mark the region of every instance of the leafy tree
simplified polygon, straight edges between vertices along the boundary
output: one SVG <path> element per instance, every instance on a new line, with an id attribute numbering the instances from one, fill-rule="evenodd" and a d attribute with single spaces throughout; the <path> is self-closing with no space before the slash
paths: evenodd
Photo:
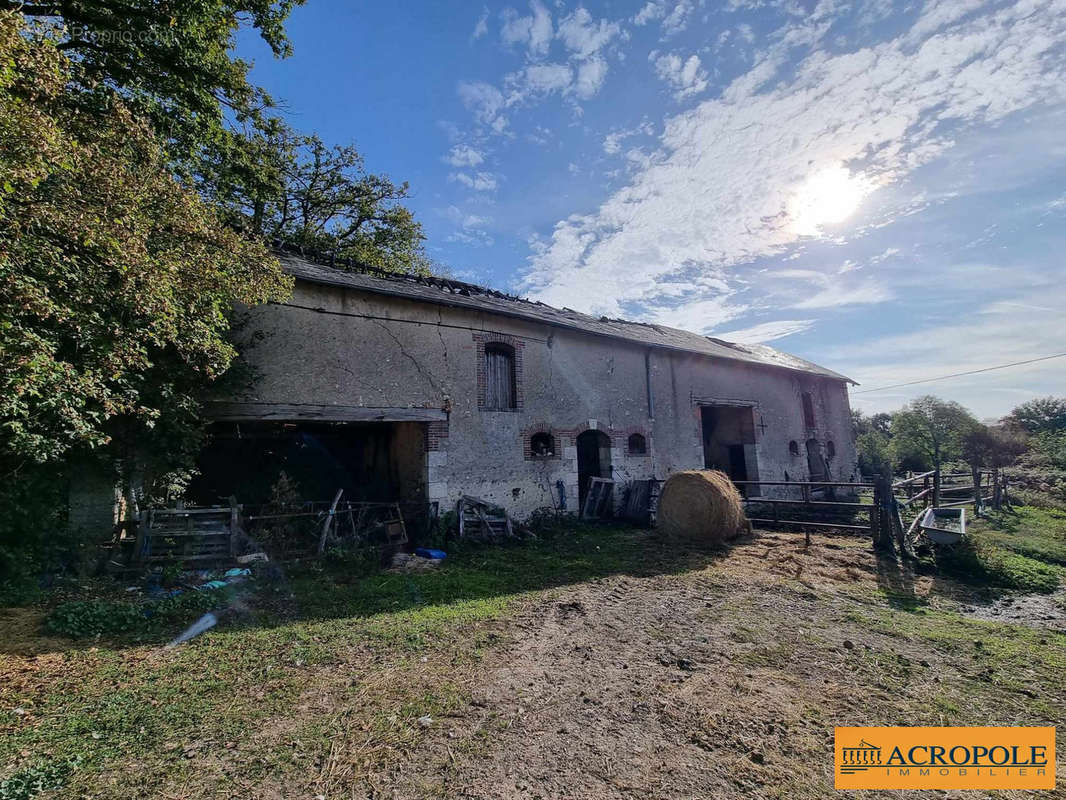
<path id="1" fill-rule="evenodd" d="M 1050 396 L 1031 400 L 1016 407 L 1005 420 L 1007 424 L 1021 429 L 1031 434 L 1052 433 L 1066 431 L 1066 398 L 1060 398 Z"/>
<path id="2" fill-rule="evenodd" d="M 964 437 L 977 425 L 977 421 L 969 411 L 956 402 L 943 400 L 934 396 L 927 395 L 914 399 L 901 410 L 892 415 L 891 427 L 895 452 L 901 457 L 916 456 L 926 459 L 933 469 L 940 470 L 944 462 L 961 457 Z"/>
<path id="3" fill-rule="evenodd" d="M 291 12 L 303 0 L 200 0 L 193 2 L 126 0 L 31 0 L 27 2 L 0 0 L 0 8 L 36 21 L 56 23 L 53 35 L 58 50 L 70 56 L 70 87 L 81 103 L 107 111 L 112 93 L 119 92 L 136 115 L 150 118 L 157 134 L 170 142 L 173 156 L 195 160 L 204 144 L 225 139 L 226 123 L 258 125 L 274 101 L 248 81 L 249 64 L 233 56 L 236 32 L 244 24 L 256 29 L 276 57 L 285 57 L 292 51 L 283 26 Z"/>
<path id="4" fill-rule="evenodd" d="M 856 437 L 856 445 L 860 474 L 867 476 L 878 475 L 887 472 L 891 475 L 896 469 L 896 459 L 890 437 L 885 434 L 875 430 L 871 430 Z"/>
<path id="5" fill-rule="evenodd" d="M 150 127 L 135 117 L 126 102 L 113 92 L 107 115 L 85 115 L 71 99 L 70 75 L 77 69 L 48 31 L 27 32 L 17 14 L 0 13 L 0 352 L 4 354 L 0 379 L 0 460 L 10 469 L 21 462 L 51 462 L 82 448 L 104 448 L 110 457 L 131 461 L 133 446 L 180 456 L 194 447 L 200 432 L 199 402 L 212 383 L 224 373 L 236 353 L 227 336 L 235 303 L 258 304 L 286 296 L 289 284 L 265 246 L 224 227 L 210 207 L 171 176 L 162 148 Z"/>
<path id="6" fill-rule="evenodd" d="M 218 181 L 207 190 L 226 209 L 233 221 L 271 239 L 351 258 L 359 263 L 391 271 L 428 272 L 429 262 L 421 248 L 424 238 L 421 226 L 400 202 L 408 196 L 408 183 L 396 184 L 386 176 L 367 173 L 362 155 L 352 146 L 327 147 L 318 136 L 297 136 L 280 128 L 271 136 L 257 136 L 245 140 L 226 156 L 229 160 L 247 158 L 248 169 L 234 181 Z"/>
<path id="7" fill-rule="evenodd" d="M 891 413 L 879 412 L 869 416 L 864 415 L 861 410 L 853 409 L 851 413 L 852 417 L 852 425 L 856 438 L 861 435 L 869 433 L 878 433 L 887 437 L 891 436 Z"/>
<path id="8" fill-rule="evenodd" d="M 1004 428 L 975 424 L 963 437 L 961 444 L 962 456 L 970 467 L 975 487 L 980 486 L 980 477 L 983 469 L 991 469 L 994 483 L 998 478 L 999 469 L 1012 465 L 1027 450 L 1027 444 L 1024 436 Z M 976 508 L 980 508 L 979 498 L 976 502 Z"/>

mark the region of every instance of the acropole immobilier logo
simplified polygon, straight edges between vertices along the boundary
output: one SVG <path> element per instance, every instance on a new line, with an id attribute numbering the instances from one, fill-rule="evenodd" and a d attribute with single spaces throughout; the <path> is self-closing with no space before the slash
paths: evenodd
<path id="1" fill-rule="evenodd" d="M 1051 789 L 1055 787 L 1055 727 L 836 727 L 835 732 L 835 788 L 840 789 Z"/>

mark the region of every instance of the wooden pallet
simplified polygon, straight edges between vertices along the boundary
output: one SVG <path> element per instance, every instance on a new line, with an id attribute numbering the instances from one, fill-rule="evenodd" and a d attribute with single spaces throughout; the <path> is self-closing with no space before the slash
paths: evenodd
<path id="1" fill-rule="evenodd" d="M 506 513 L 489 503 L 479 498 L 463 495 L 457 503 L 457 512 L 460 538 L 484 539 L 488 540 L 514 536 L 513 528 L 511 519 Z"/>
<path id="2" fill-rule="evenodd" d="M 228 561 L 234 555 L 239 524 L 239 506 L 195 509 L 153 509 L 148 511 L 139 525 L 132 557 L 133 562 L 139 564 L 152 564 L 186 562 L 211 563 Z"/>

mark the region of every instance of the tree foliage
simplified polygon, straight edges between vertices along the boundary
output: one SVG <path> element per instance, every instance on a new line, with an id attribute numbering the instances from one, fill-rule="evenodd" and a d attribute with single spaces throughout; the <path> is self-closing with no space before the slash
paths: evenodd
<path id="1" fill-rule="evenodd" d="M 1031 400 L 1014 408 L 1005 420 L 1007 424 L 1033 434 L 1066 432 L 1066 398 L 1049 396 Z"/>
<path id="2" fill-rule="evenodd" d="M 280 128 L 271 135 L 254 136 L 236 143 L 226 157 L 236 164 L 248 163 L 245 168 L 212 170 L 207 173 L 220 177 L 204 187 L 227 212 L 233 222 L 262 236 L 319 251 L 330 252 L 376 268 L 402 272 L 427 272 L 429 263 L 422 249 L 422 227 L 401 201 L 408 197 L 408 183 L 395 183 L 386 176 L 367 173 L 362 155 L 352 146 L 328 146 L 317 136 L 298 136 Z"/>
<path id="3" fill-rule="evenodd" d="M 233 55 L 237 31 L 243 26 L 257 31 L 276 57 L 286 57 L 292 50 L 284 28 L 290 13 L 304 0 L 198 0 L 194 2 L 127 0 L 67 0 L 18 3 L 0 1 L 0 6 L 29 19 L 55 23 L 50 34 L 68 62 L 68 99 L 88 113 L 109 117 L 116 93 L 134 117 L 148 121 L 166 152 L 171 169 L 222 210 L 226 223 L 250 233 L 345 256 L 388 271 L 428 271 L 421 226 L 402 202 L 408 195 L 408 185 L 366 172 L 361 155 L 352 147 L 328 147 L 316 136 L 297 135 L 278 117 L 274 98 L 248 81 L 249 64 Z"/>
<path id="4" fill-rule="evenodd" d="M 867 416 L 855 408 L 851 413 L 860 474 L 867 476 L 879 475 L 886 472 L 893 473 L 897 465 L 895 455 L 891 445 L 891 435 L 890 431 L 891 415 L 882 412 Z"/>
<path id="5" fill-rule="evenodd" d="M 68 77 L 73 94 L 82 104 L 109 107 L 111 94 L 118 92 L 137 116 L 148 118 L 158 135 L 170 142 L 174 155 L 193 160 L 207 143 L 223 139 L 227 123 L 256 125 L 274 101 L 248 81 L 249 64 L 232 56 L 236 33 L 243 24 L 256 29 L 275 55 L 282 58 L 292 51 L 284 27 L 289 14 L 303 0 L 199 0 L 195 2 L 119 0 L 30 0 L 26 2 L 0 2 L 0 9 L 20 14 L 26 19 L 60 23 L 54 33 L 56 48 L 68 56 L 71 68 Z"/>
<path id="6" fill-rule="evenodd" d="M 891 426 L 893 447 L 898 457 L 917 456 L 925 459 L 933 469 L 940 469 L 943 462 L 961 457 L 963 442 L 967 434 L 977 425 L 977 421 L 970 412 L 957 402 L 943 400 L 931 395 L 925 395 L 910 402 L 901 410 L 892 415 Z"/>
<path id="7" fill-rule="evenodd" d="M 1004 428 L 976 424 L 963 435 L 961 443 L 961 455 L 975 472 L 984 469 L 998 470 L 1014 463 L 1027 450 L 1027 443 L 1024 436 Z"/>
<path id="8" fill-rule="evenodd" d="M 152 436 L 164 431 L 178 438 L 196 435 L 199 403 L 207 387 L 226 370 L 236 353 L 227 338 L 234 303 L 256 304 L 285 296 L 288 284 L 266 247 L 223 226 L 213 210 L 173 178 L 156 135 L 116 92 L 107 97 L 107 114 L 83 112 L 69 78 L 78 69 L 49 30 L 27 31 L 16 14 L 0 13 L 0 350 L 4 353 L 0 389 L 0 453 L 8 460 L 53 461 L 80 447 L 99 447 L 140 436 L 141 446 L 150 446 Z"/>

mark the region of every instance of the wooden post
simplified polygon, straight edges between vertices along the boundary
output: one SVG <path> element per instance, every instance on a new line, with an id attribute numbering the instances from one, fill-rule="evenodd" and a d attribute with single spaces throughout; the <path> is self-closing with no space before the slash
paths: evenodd
<path id="1" fill-rule="evenodd" d="M 938 467 L 933 474 L 933 490 L 932 505 L 937 508 L 940 504 L 941 482 L 941 471 Z"/>
<path id="2" fill-rule="evenodd" d="M 870 513 L 877 516 L 877 524 L 874 536 L 874 547 L 884 553 L 894 555 L 895 551 L 894 543 L 895 511 L 893 507 L 892 482 L 891 475 L 886 472 L 879 476 L 875 493 L 875 501 L 874 510 Z"/>
<path id="3" fill-rule="evenodd" d="M 238 505 L 235 496 L 231 495 L 229 498 L 230 512 L 230 539 L 229 544 L 231 557 L 236 557 L 239 544 L 238 541 L 239 521 L 238 516 Z"/>
<path id="4" fill-rule="evenodd" d="M 343 488 L 337 490 L 337 492 L 323 524 L 317 552 L 321 556 L 324 552 L 329 532 L 331 528 L 337 506 L 343 493 Z"/>

